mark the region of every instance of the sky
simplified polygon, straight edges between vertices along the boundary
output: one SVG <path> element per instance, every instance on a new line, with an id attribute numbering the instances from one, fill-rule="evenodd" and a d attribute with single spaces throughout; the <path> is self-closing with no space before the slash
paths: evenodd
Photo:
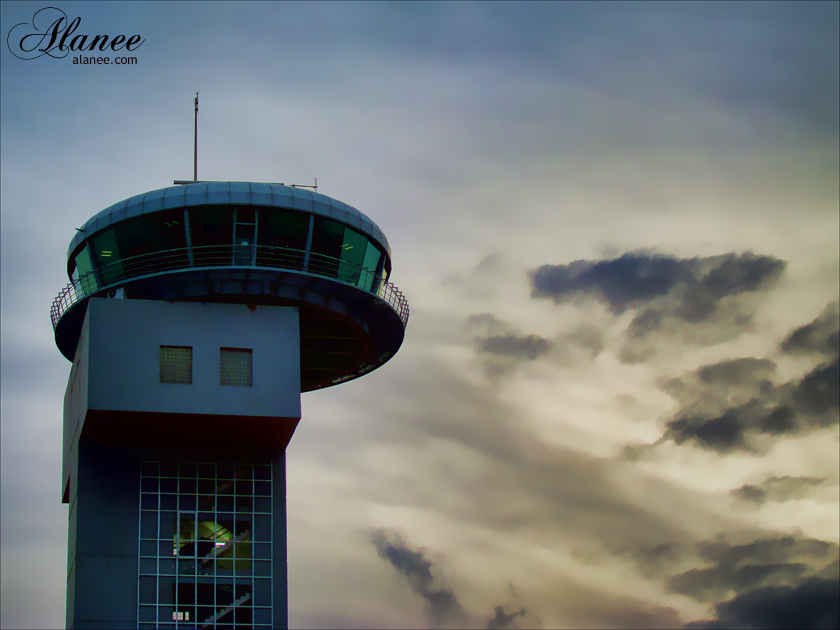
<path id="1" fill-rule="evenodd" d="M 54 628 L 64 626 L 67 506 L 61 503 L 62 401 L 70 364 L 55 347 L 48 308 L 66 282 L 66 251 L 76 227 L 115 202 L 193 176 L 193 96 L 200 91 L 198 179 L 318 183 L 319 191 L 360 209 L 381 227 L 393 248 L 393 281 L 409 299 L 411 314 L 403 347 L 388 364 L 358 380 L 302 396 L 303 418 L 287 451 L 290 627 L 300 628 L 704 628 L 839 627 L 838 300 L 840 296 L 840 106 L 840 3 L 319 3 L 1 3 L 0 8 L 0 172 L 2 527 L 2 628 Z M 141 35 L 134 65 L 73 65 L 73 56 L 17 59 L 11 28 L 28 29 L 42 5 L 81 19 L 76 34 Z"/>

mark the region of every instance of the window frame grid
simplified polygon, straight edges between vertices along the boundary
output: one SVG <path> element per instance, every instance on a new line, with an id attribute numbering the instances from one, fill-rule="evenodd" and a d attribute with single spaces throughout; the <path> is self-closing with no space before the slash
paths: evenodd
<path id="1" fill-rule="evenodd" d="M 267 560 L 260 554 L 259 561 L 270 562 L 273 555 L 273 513 L 257 510 L 257 497 L 271 499 L 274 491 L 272 466 L 269 460 L 227 460 L 223 462 L 168 462 L 175 465 L 174 471 L 165 469 L 161 462 L 141 461 L 140 476 L 138 558 L 137 614 L 138 628 L 168 627 L 183 628 L 205 625 L 198 612 L 198 585 L 212 584 L 214 614 L 229 606 L 219 604 L 219 586 L 231 586 L 232 603 L 237 600 L 237 585 L 250 593 L 249 600 L 233 608 L 221 618 L 206 624 L 207 628 L 228 627 L 269 628 L 273 626 L 273 575 L 256 576 L 256 551 L 262 547 L 267 553 Z M 221 573 L 215 560 L 205 575 L 198 574 L 200 558 L 197 548 L 192 573 L 181 573 L 176 545 L 181 541 L 181 524 L 185 515 L 194 521 L 192 542 L 197 543 L 199 518 L 201 513 L 212 517 L 215 525 L 219 525 L 219 518 L 232 518 L 233 536 L 243 533 L 236 524 L 249 520 L 250 568 L 245 574 L 236 571 L 236 545 L 243 541 L 235 542 L 231 552 L 232 566 L 231 573 Z M 178 589 L 191 584 L 193 588 L 191 619 L 177 620 L 178 609 Z M 146 576 L 155 580 L 155 602 L 144 601 L 140 582 Z M 268 526 L 267 539 L 255 539 L 256 516 L 265 517 Z M 172 583 L 172 603 L 161 603 L 161 590 L 164 580 Z M 162 529 L 162 512 L 170 512 L 174 531 L 170 537 Z M 256 586 L 268 584 L 268 601 L 256 605 Z M 195 509 L 182 510 L 179 499 L 183 495 L 195 496 Z M 198 480 L 213 480 L 213 494 L 199 493 Z M 144 514 L 156 512 L 153 533 L 144 528 Z M 229 496 L 233 499 L 231 510 L 219 511 L 219 496 Z M 201 496 L 212 498 L 214 508 L 201 510 L 198 501 Z M 247 493 L 242 493 L 235 483 L 244 477 L 250 481 Z M 193 480 L 195 487 L 189 492 L 182 492 L 181 479 Z M 234 484 L 230 495 L 219 492 L 220 484 L 226 481 Z M 164 495 L 176 496 L 175 509 L 166 509 Z M 232 478 L 219 476 L 219 466 L 228 466 L 233 472 Z M 175 479 L 175 492 L 164 492 L 166 479 Z M 201 475 L 201 466 L 212 466 L 213 477 Z M 265 622 L 257 621 L 257 611 L 270 611 Z M 144 487 L 144 479 L 155 478 L 154 491 Z M 143 570 L 144 560 L 153 560 L 154 572 Z M 147 498 L 150 494 L 156 496 L 156 508 L 150 507 Z M 193 466 L 195 475 L 184 474 L 182 466 Z M 164 549 L 168 544 L 173 550 L 173 555 L 164 556 Z M 236 621 L 244 612 L 248 612 L 246 619 Z M 155 620 L 144 620 L 148 611 Z M 166 560 L 172 567 L 168 572 L 164 565 Z M 267 482 L 268 486 L 257 485 L 256 481 Z M 240 474 L 244 467 L 246 474 Z"/>

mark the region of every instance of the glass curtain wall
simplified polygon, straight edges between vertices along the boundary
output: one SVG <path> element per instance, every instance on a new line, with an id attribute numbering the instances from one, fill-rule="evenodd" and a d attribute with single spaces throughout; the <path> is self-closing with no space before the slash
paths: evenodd
<path id="1" fill-rule="evenodd" d="M 72 280 L 81 280 L 86 293 L 131 277 L 192 266 L 254 265 L 303 271 L 334 278 L 375 292 L 380 278 L 387 277 L 387 260 L 380 249 L 364 234 L 336 220 L 316 215 L 312 222 L 310 213 L 287 209 L 263 207 L 208 205 L 187 208 L 186 222 L 184 208 L 150 213 L 118 223 L 94 235 L 74 257 L 71 273 Z M 305 251 L 310 238 L 310 223 L 312 227 L 310 254 L 307 267 Z M 188 255 L 187 223 L 189 227 L 189 243 L 192 256 Z"/>
<path id="2" fill-rule="evenodd" d="M 269 461 L 239 461 L 218 463 L 160 462 L 149 461 L 141 463 L 140 528 L 138 578 L 138 628 L 270 628 L 272 624 L 272 495 L 271 466 Z"/>
<path id="3" fill-rule="evenodd" d="M 360 286 L 367 290 L 371 290 L 378 265 L 382 255 L 379 249 L 365 236 L 350 227 L 326 217 L 316 216 L 315 218 L 309 270 L 314 273 L 325 275 Z"/>

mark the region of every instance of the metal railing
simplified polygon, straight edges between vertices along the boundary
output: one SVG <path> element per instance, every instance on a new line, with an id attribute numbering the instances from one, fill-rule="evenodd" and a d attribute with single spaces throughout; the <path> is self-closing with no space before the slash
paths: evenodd
<path id="1" fill-rule="evenodd" d="M 270 268 L 303 272 L 311 275 L 337 280 L 359 288 L 380 298 L 397 313 L 404 326 L 408 322 L 409 306 L 405 297 L 392 283 L 385 281 L 372 271 L 360 265 L 312 252 L 287 248 L 258 245 L 231 245 L 201 246 L 160 251 L 122 259 L 102 266 L 85 274 L 65 287 L 54 300 L 50 313 L 54 330 L 60 319 L 73 305 L 92 294 L 118 286 L 129 280 L 169 272 L 216 268 L 251 269 Z"/>

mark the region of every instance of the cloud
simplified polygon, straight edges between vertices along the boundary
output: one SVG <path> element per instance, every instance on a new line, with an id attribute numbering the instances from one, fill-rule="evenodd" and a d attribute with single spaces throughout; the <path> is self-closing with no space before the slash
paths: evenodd
<path id="1" fill-rule="evenodd" d="M 837 302 L 833 302 L 826 307 L 819 317 L 812 322 L 795 329 L 781 342 L 780 347 L 783 352 L 793 354 L 819 353 L 829 357 L 837 356 L 840 352 L 840 308 Z"/>
<path id="2" fill-rule="evenodd" d="M 468 330 L 479 331 L 479 335 L 472 339 L 481 360 L 485 374 L 491 381 L 498 383 L 500 378 L 509 377 L 514 374 L 519 364 L 526 361 L 533 361 L 547 354 L 554 346 L 553 342 L 539 335 L 533 334 L 520 334 L 512 325 L 489 313 L 472 314 L 464 321 Z"/>
<path id="3" fill-rule="evenodd" d="M 756 297 L 774 285 L 784 271 L 787 263 L 775 257 L 744 252 L 705 257 L 683 258 L 643 251 L 634 251 L 613 259 L 579 260 L 563 265 L 544 265 L 529 272 L 532 298 L 550 299 L 558 304 L 577 303 L 589 299 L 601 301 L 616 317 L 630 310 L 636 312 L 625 333 L 625 345 L 618 354 L 622 363 L 643 363 L 656 353 L 656 337 L 676 338 L 685 343 L 696 345 L 711 345 L 734 337 L 750 328 L 757 303 Z"/>
<path id="4" fill-rule="evenodd" d="M 551 342 L 538 335 L 531 334 L 523 336 L 513 334 L 485 337 L 478 340 L 480 352 L 486 353 L 520 360 L 534 360 L 547 352 L 551 347 Z"/>
<path id="5" fill-rule="evenodd" d="M 654 546 L 630 547 L 620 550 L 619 555 L 628 556 L 635 561 L 640 572 L 649 579 L 663 574 L 663 570 L 688 562 L 706 565 L 671 575 L 664 582 L 666 592 L 683 595 L 700 602 L 714 603 L 716 619 L 701 620 L 686 624 L 685 628 L 757 628 L 836 627 L 836 614 L 831 613 L 837 606 L 838 555 L 840 548 L 836 543 L 810 538 L 798 533 L 784 535 L 760 530 L 756 532 L 733 535 L 720 534 L 712 540 L 704 540 L 691 545 L 664 543 Z M 813 616 L 802 615 L 802 606 L 808 601 L 816 612 Z M 761 608 L 774 596 L 773 614 L 762 613 Z M 827 595 L 833 587 L 833 602 Z"/>
<path id="6" fill-rule="evenodd" d="M 558 363 L 568 366 L 578 364 L 583 361 L 591 360 L 598 356 L 605 348 L 605 340 L 603 331 L 590 324 L 582 323 L 570 332 L 558 335 L 553 341 L 551 355 Z"/>
<path id="7" fill-rule="evenodd" d="M 652 549 L 664 541 L 674 541 L 671 553 L 692 543 L 691 527 L 714 527 L 691 493 L 639 477 L 622 462 L 594 457 L 543 438 L 521 407 L 502 400 L 494 387 L 470 380 L 452 366 L 435 360 L 413 371 L 414 378 L 400 387 L 399 397 L 378 399 L 389 411 L 389 422 L 358 423 L 353 432 L 326 449 L 320 440 L 320 458 L 346 459 L 368 480 L 374 471 L 370 464 L 382 456 L 360 457 L 359 453 L 378 453 L 384 443 L 400 465 L 390 464 L 375 486 L 365 483 L 371 501 L 392 512 L 400 527 L 417 527 L 414 514 L 434 515 L 464 532 L 478 532 L 489 541 L 515 541 L 515 557 L 527 557 L 537 549 L 555 550 L 561 555 L 570 546 L 645 546 Z M 504 603 L 504 615 L 512 615 L 524 605 L 529 614 L 513 621 L 524 627 L 534 627 L 532 608 L 551 620 L 551 624 L 570 627 L 679 627 L 682 621 L 675 610 L 641 596 L 636 588 L 626 588 L 610 578 L 598 586 L 578 577 L 577 571 L 563 566 L 536 568 L 538 579 L 513 561 L 517 583 L 528 584 L 529 602 Z M 428 625 L 456 624 L 459 614 L 444 616 L 429 600 L 445 602 L 444 610 L 464 610 L 472 627 L 483 627 L 496 618 L 493 599 L 469 606 L 464 592 L 452 582 L 442 582 L 437 557 L 387 530 L 377 530 L 378 555 L 398 569 L 426 606 Z M 501 582 L 509 581 L 500 560 L 494 577 Z M 406 497 L 411 497 L 411 510 L 403 513 Z M 348 448 L 347 439 L 358 440 L 358 448 Z M 460 554 L 460 545 L 446 551 Z M 635 488 L 628 496 L 627 483 Z"/>
<path id="8" fill-rule="evenodd" d="M 412 590 L 426 601 L 430 628 L 438 628 L 453 622 L 463 624 L 466 620 L 466 613 L 451 588 L 436 585 L 437 580 L 432 572 L 432 563 L 424 557 L 423 550 L 415 550 L 409 547 L 399 534 L 380 529 L 372 532 L 371 539 L 380 557 L 388 562 L 407 579 Z"/>
<path id="9" fill-rule="evenodd" d="M 429 628 L 455 627 L 459 628 L 474 627 L 480 618 L 467 613 L 452 589 L 441 584 L 431 561 L 426 558 L 424 550 L 412 548 L 399 533 L 384 529 L 376 529 L 371 532 L 371 540 L 380 558 L 384 559 L 408 580 L 411 590 L 425 600 Z M 523 607 L 513 613 L 505 613 L 505 606 L 494 606 L 494 616 L 487 618 L 485 627 L 496 629 L 515 628 L 517 618 L 526 616 L 527 610 Z M 510 591 L 515 592 L 512 586 Z"/>
<path id="10" fill-rule="evenodd" d="M 475 299 L 486 299 L 494 296 L 502 282 L 512 273 L 513 269 L 506 257 L 500 254 L 490 254 L 481 259 L 475 266 L 465 272 L 448 274 L 442 281 L 442 285 L 457 289 L 460 294 Z"/>
<path id="11" fill-rule="evenodd" d="M 770 476 L 762 482 L 756 485 L 746 484 L 729 492 L 731 495 L 741 500 L 762 504 L 767 501 L 782 502 L 794 499 L 800 499 L 805 497 L 809 488 L 821 484 L 827 480 L 823 477 L 814 477 Z"/>
<path id="12" fill-rule="evenodd" d="M 640 573 L 646 577 L 650 577 L 667 572 L 672 566 L 678 562 L 683 554 L 684 545 L 671 542 L 666 542 L 655 545 L 643 545 L 615 550 L 617 555 L 629 557 L 633 561 Z"/>
<path id="13" fill-rule="evenodd" d="M 747 253 L 687 259 L 638 251 L 625 254 L 618 258 L 597 261 L 579 260 L 566 265 L 544 265 L 530 272 L 532 297 L 551 299 L 560 304 L 579 297 L 593 297 L 606 302 L 615 315 L 672 294 L 676 299 L 676 304 L 671 314 L 691 322 L 698 322 L 709 317 L 721 299 L 727 296 L 760 290 L 776 280 L 784 270 L 786 263 L 771 256 L 764 256 Z M 655 313 L 649 313 L 646 320 L 639 320 L 637 334 L 643 334 L 657 323 Z"/>
<path id="14" fill-rule="evenodd" d="M 506 614 L 503 606 L 496 606 L 494 609 L 495 616 L 489 620 L 486 627 L 488 630 L 495 629 L 502 629 L 515 627 L 512 625 L 518 617 L 524 617 L 527 611 L 524 607 L 519 610 L 509 614 Z"/>
<path id="15" fill-rule="evenodd" d="M 827 426 L 837 423 L 837 418 L 831 412 L 836 411 L 840 405 L 840 359 L 835 359 L 833 362 L 821 365 L 814 369 L 799 382 L 793 394 L 794 403 L 804 412 L 811 416 L 812 422 L 820 426 Z"/>
<path id="16" fill-rule="evenodd" d="M 595 357 L 603 351 L 605 344 L 603 332 L 591 324 L 583 323 L 570 332 L 557 335 L 553 340 L 534 334 L 521 334 L 509 323 L 489 313 L 471 314 L 465 321 L 467 328 L 480 333 L 473 339 L 478 353 L 488 358 L 508 359 L 514 361 L 524 361 L 533 360 L 550 354 L 555 361 L 565 365 L 569 365 L 586 358 L 590 359 Z"/>
<path id="17" fill-rule="evenodd" d="M 717 604 L 715 608 L 717 619 L 686 624 L 685 628 L 730 629 L 746 628 L 754 630 L 784 628 L 804 628 L 826 630 L 840 628 L 840 579 L 830 579 L 810 578 L 795 586 L 769 586 L 757 589 Z"/>
<path id="18" fill-rule="evenodd" d="M 631 306 L 665 295 L 678 284 L 688 279 L 687 271 L 679 260 L 671 257 L 636 253 L 628 253 L 616 259 L 596 261 L 577 260 L 567 265 L 544 265 L 530 272 L 533 297 L 551 299 L 560 304 L 575 296 L 588 295 L 604 299 L 617 315 Z"/>
<path id="19" fill-rule="evenodd" d="M 482 331 L 485 336 L 496 335 L 507 332 L 511 329 L 511 325 L 507 322 L 490 313 L 479 313 L 472 314 L 466 318 L 465 323 L 468 328 L 476 328 Z"/>
<path id="20" fill-rule="evenodd" d="M 770 359 L 740 358 L 701 367 L 686 376 L 663 383 L 662 389 L 676 398 L 682 407 L 667 424 L 663 439 L 669 439 L 678 444 L 688 443 L 721 453 L 741 452 L 756 452 L 760 447 L 754 438 L 761 435 L 777 437 L 830 427 L 839 423 L 840 365 L 837 360 L 819 365 L 800 379 L 776 385 L 771 379 L 776 366 Z"/>
<path id="21" fill-rule="evenodd" d="M 743 544 L 730 544 L 724 535 L 713 541 L 702 541 L 696 545 L 698 557 L 712 566 L 693 569 L 671 576 L 666 583 L 666 590 L 688 596 L 700 601 L 713 601 L 733 591 L 740 593 L 766 586 L 782 586 L 800 583 L 802 577 L 808 577 L 833 560 L 838 555 L 838 544 L 796 535 L 758 538 Z"/>

